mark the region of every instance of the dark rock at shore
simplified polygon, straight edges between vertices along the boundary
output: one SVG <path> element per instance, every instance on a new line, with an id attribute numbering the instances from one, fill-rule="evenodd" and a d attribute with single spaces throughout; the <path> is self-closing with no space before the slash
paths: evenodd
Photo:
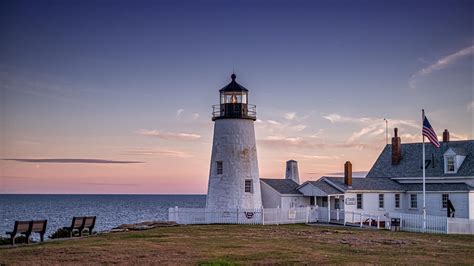
<path id="1" fill-rule="evenodd" d="M 116 227 L 111 230 L 110 232 L 114 232 L 135 231 L 152 229 L 158 227 L 164 227 L 175 226 L 179 225 L 175 222 L 171 221 L 146 221 L 144 222 L 132 224 L 123 224 Z"/>

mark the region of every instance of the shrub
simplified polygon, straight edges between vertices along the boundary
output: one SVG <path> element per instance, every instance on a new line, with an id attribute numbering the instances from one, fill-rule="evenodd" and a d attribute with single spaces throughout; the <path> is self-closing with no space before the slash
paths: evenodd
<path id="1" fill-rule="evenodd" d="M 61 228 L 60 228 L 51 235 L 49 237 L 50 239 L 63 238 L 69 238 L 70 236 L 70 234 L 68 230 Z"/>

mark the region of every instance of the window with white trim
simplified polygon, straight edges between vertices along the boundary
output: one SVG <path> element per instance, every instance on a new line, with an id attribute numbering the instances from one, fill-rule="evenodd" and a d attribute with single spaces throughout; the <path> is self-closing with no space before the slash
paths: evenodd
<path id="1" fill-rule="evenodd" d="M 383 209 L 384 207 L 384 194 L 379 194 L 379 209 Z"/>
<path id="2" fill-rule="evenodd" d="M 417 195 L 415 194 L 410 194 L 410 208 L 415 209 L 417 208 Z"/>
<path id="3" fill-rule="evenodd" d="M 335 209 L 340 209 L 340 199 L 339 198 L 335 198 Z"/>
<path id="4" fill-rule="evenodd" d="M 446 172 L 449 173 L 455 173 L 455 156 L 446 156 Z"/>
<path id="5" fill-rule="evenodd" d="M 449 194 L 442 194 L 442 207 L 443 209 L 448 207 Z"/>
<path id="6" fill-rule="evenodd" d="M 400 194 L 395 194 L 395 208 L 400 208 Z"/>

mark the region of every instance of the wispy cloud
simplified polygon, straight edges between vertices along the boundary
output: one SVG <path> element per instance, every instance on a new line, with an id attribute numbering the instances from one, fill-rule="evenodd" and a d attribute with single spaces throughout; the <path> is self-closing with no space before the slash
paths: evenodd
<path id="1" fill-rule="evenodd" d="M 465 134 L 458 134 L 450 132 L 449 135 L 450 133 L 450 139 L 455 140 L 468 140 L 469 138 L 469 136 Z"/>
<path id="2" fill-rule="evenodd" d="M 297 123 L 288 123 L 280 122 L 273 120 L 257 120 L 257 126 L 262 129 L 267 130 L 272 134 L 278 134 L 286 132 L 298 132 L 302 131 L 307 128 L 307 124 Z"/>
<path id="3" fill-rule="evenodd" d="M 143 163 L 145 162 L 137 161 L 127 161 L 115 160 L 93 159 L 81 159 L 63 158 L 41 159 L 37 159 L 17 158 L 6 158 L 8 159 L 3 159 L 1 160 L 9 161 L 13 161 L 29 163 L 72 163 L 93 164 L 126 164 Z"/>
<path id="4" fill-rule="evenodd" d="M 467 109 L 469 111 L 474 111 L 474 100 L 472 101 L 469 103 L 468 102 Z"/>
<path id="5" fill-rule="evenodd" d="M 191 141 L 196 140 L 201 138 L 201 135 L 192 133 L 184 133 L 166 132 L 158 130 L 153 130 L 141 129 L 136 132 L 141 135 L 155 137 L 168 140 L 178 140 Z"/>
<path id="6" fill-rule="evenodd" d="M 363 123 L 372 121 L 374 119 L 363 117 L 359 118 L 344 116 L 342 116 L 338 114 L 333 113 L 322 117 L 328 120 L 332 123 L 346 122 L 357 123 Z"/>
<path id="7" fill-rule="evenodd" d="M 171 157 L 186 158 L 193 157 L 193 155 L 188 152 L 170 149 L 150 149 L 140 148 L 138 149 L 130 150 L 125 152 L 124 155 L 145 155 L 143 156 L 151 155 L 164 156 Z"/>
<path id="8" fill-rule="evenodd" d="M 376 148 L 373 145 L 357 142 L 350 143 L 346 142 L 341 142 L 333 141 L 329 143 L 327 142 L 319 142 L 316 138 L 306 137 L 293 137 L 283 136 L 269 136 L 265 138 L 258 140 L 259 144 L 263 145 L 269 148 L 276 149 L 283 149 L 287 150 L 291 148 L 310 150 L 319 150 L 329 148 L 352 148 L 360 150 L 366 149 L 367 148 L 372 149 Z"/>
<path id="9" fill-rule="evenodd" d="M 184 111 L 184 109 L 178 109 L 176 113 L 176 117 L 180 117 L 181 115 Z"/>
<path id="10" fill-rule="evenodd" d="M 101 183 L 91 182 L 87 182 L 85 183 L 81 183 L 86 185 L 101 186 L 139 186 L 139 184 L 133 183 Z"/>
<path id="11" fill-rule="evenodd" d="M 423 68 L 411 76 L 409 80 L 409 86 L 414 89 L 416 86 L 417 79 L 421 77 L 446 68 L 460 60 L 466 57 L 470 56 L 474 54 L 474 45 L 470 45 L 472 46 L 467 47 L 449 55 L 441 58 L 435 62 L 424 68 Z"/>
<path id="12" fill-rule="evenodd" d="M 363 137 L 376 137 L 384 134 L 385 130 L 385 123 L 383 118 L 363 117 L 353 117 L 343 116 L 339 114 L 330 114 L 322 117 L 328 120 L 332 123 L 350 123 L 358 125 L 362 128 L 352 133 L 350 137 L 347 140 L 348 143 L 353 142 L 358 140 Z M 415 129 L 421 128 L 415 121 L 411 120 L 393 119 L 388 119 L 390 127 L 401 127 Z"/>
<path id="13" fill-rule="evenodd" d="M 193 113 L 192 116 L 194 120 L 198 119 L 200 117 L 199 113 Z"/>
<path id="14" fill-rule="evenodd" d="M 294 120 L 296 117 L 296 112 L 291 112 L 287 113 L 284 115 L 285 119 L 290 120 Z"/>

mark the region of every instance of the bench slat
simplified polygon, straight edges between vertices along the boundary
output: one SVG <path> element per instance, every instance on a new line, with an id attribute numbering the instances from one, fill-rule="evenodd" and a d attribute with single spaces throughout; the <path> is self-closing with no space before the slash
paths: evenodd
<path id="1" fill-rule="evenodd" d="M 46 224 L 46 220 L 41 220 L 37 221 L 33 221 L 32 231 L 35 232 L 43 232 L 45 229 Z"/>
<path id="2" fill-rule="evenodd" d="M 75 228 L 79 228 L 82 227 L 84 219 L 84 217 L 74 217 L 73 220 L 73 226 L 71 227 Z"/>
<path id="3" fill-rule="evenodd" d="M 85 220 L 84 227 L 90 227 L 94 225 L 95 216 L 91 216 L 93 217 L 86 217 Z"/>
<path id="4" fill-rule="evenodd" d="M 30 221 L 18 221 L 17 223 L 16 232 L 19 233 L 25 233 L 29 231 L 30 225 Z"/>

